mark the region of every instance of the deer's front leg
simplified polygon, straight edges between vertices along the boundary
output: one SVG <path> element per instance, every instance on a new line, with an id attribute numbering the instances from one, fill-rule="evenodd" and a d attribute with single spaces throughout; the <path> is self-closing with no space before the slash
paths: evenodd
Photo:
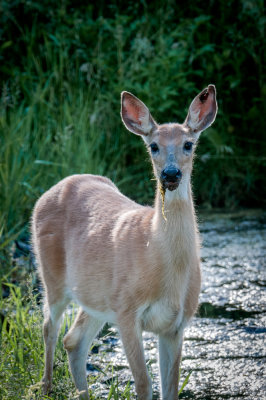
<path id="1" fill-rule="evenodd" d="M 137 395 L 139 400 L 152 400 L 152 387 L 151 380 L 148 374 L 144 354 L 142 339 L 142 333 L 140 328 L 136 320 L 136 315 L 120 315 L 118 319 L 119 330 L 127 358 L 131 368 L 132 373 L 134 378 Z"/>
<path id="2" fill-rule="evenodd" d="M 161 380 L 162 400 L 178 400 L 178 394 L 179 372 L 181 357 L 183 337 L 183 329 L 180 329 L 176 335 L 159 335 L 159 354 L 160 368 Z"/>

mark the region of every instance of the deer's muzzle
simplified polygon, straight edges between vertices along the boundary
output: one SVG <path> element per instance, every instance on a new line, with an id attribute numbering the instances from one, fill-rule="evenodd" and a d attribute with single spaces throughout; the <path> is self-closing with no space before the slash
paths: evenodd
<path id="1" fill-rule="evenodd" d="M 167 189 L 171 191 L 177 189 L 182 178 L 182 174 L 181 170 L 175 167 L 168 167 L 164 169 L 161 174 L 161 183 L 164 189 Z"/>

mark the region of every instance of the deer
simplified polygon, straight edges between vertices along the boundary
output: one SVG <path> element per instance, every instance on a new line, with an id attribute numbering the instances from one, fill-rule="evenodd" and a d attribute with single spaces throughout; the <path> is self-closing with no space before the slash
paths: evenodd
<path id="1" fill-rule="evenodd" d="M 114 183 L 106 177 L 88 174 L 78 174 L 67 177 L 56 184 L 41 196 L 34 207 L 32 218 L 32 241 L 44 290 L 44 315 L 43 332 L 45 347 L 45 368 L 42 383 L 45 395 L 51 392 L 54 354 L 61 317 L 70 301 L 77 303 L 79 307 L 76 318 L 63 340 L 68 356 L 70 369 L 80 399 L 89 399 L 86 371 L 88 352 L 93 340 L 106 322 L 117 325 L 125 353 L 133 375 L 138 400 L 152 400 L 152 383 L 146 365 L 141 332 L 148 331 L 158 335 L 161 396 L 163 400 L 178 400 L 178 382 L 184 331 L 197 309 L 201 283 L 200 260 L 200 241 L 190 182 L 195 149 L 201 132 L 213 123 L 217 113 L 216 88 L 211 83 L 193 99 L 184 123 L 156 123 L 147 106 L 130 92 L 121 92 L 121 118 L 126 128 L 143 139 L 150 156 L 156 181 L 156 193 L 153 207 L 140 205 L 122 194 Z"/>

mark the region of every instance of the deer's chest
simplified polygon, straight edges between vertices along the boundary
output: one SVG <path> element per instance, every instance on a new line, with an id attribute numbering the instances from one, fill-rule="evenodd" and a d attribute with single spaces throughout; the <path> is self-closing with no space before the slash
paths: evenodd
<path id="1" fill-rule="evenodd" d="M 184 324 L 184 312 L 188 286 L 187 283 L 188 278 L 185 273 L 182 280 L 173 278 L 171 281 L 171 285 L 168 285 L 161 296 L 155 301 L 143 307 L 140 314 L 143 329 L 157 334 L 172 333 L 176 333 L 181 325 Z"/>
<path id="2" fill-rule="evenodd" d="M 173 304 L 169 303 L 168 299 L 161 299 L 147 306 L 141 313 L 141 322 L 143 330 L 149 331 L 153 332 L 157 334 L 170 333 L 176 333 L 183 322 L 184 316 L 184 309 L 183 304 L 177 306 Z"/>
<path id="3" fill-rule="evenodd" d="M 191 268 L 185 267 L 192 264 L 191 256 L 186 248 L 181 253 L 179 249 L 178 254 L 173 257 L 172 252 L 165 257 L 164 264 L 169 266 L 169 268 L 165 268 L 160 288 L 161 294 L 156 300 L 145 305 L 141 309 L 139 313 L 143 330 L 151 331 L 157 334 L 175 334 L 181 326 L 185 327 L 185 322 L 190 318 L 185 311 L 186 307 L 187 299 L 189 295 L 191 276 Z"/>

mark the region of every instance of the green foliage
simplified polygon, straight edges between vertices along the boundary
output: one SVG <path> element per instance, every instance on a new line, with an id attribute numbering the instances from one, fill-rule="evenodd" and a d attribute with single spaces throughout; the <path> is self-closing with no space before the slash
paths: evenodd
<path id="1" fill-rule="evenodd" d="M 106 143 L 100 136 L 96 135 L 92 129 L 88 130 L 88 117 L 91 106 L 88 98 L 82 91 L 74 90 L 65 99 L 62 108 L 53 107 L 55 100 L 50 97 L 50 102 L 44 100 L 46 90 L 37 87 L 30 106 L 25 107 L 25 99 L 17 109 L 12 109 L 2 118 L 1 125 L 2 131 L 0 152 L 1 156 L 0 172 L 1 186 L 0 199 L 2 212 L 0 222 L 10 228 L 2 231 L 10 239 L 14 230 L 18 232 L 21 227 L 29 218 L 33 204 L 44 190 L 65 176 L 75 173 L 91 172 L 104 174 L 107 168 L 107 162 L 109 168 L 113 168 L 118 160 L 115 154 L 107 161 L 104 155 Z M 111 151 L 115 152 L 115 145 Z"/>
<path id="2" fill-rule="evenodd" d="M 5 287 L 9 287 L 10 293 L 8 299 L 4 299 L 1 292 L 0 301 L 0 308 L 5 315 L 1 315 L 2 323 L 1 323 L 0 378 L 1 383 L 0 394 L 1 399 L 17 399 L 22 398 L 26 386 L 32 385 L 34 381 L 39 380 L 43 362 L 40 356 L 41 331 L 41 326 L 39 321 L 40 313 L 36 309 L 34 313 L 30 309 L 31 302 L 25 302 L 25 298 L 22 295 L 20 288 L 6 282 L 1 281 L 1 286 L 5 282 Z M 32 297 L 33 304 L 36 304 L 36 300 Z"/>
<path id="3" fill-rule="evenodd" d="M 119 117 L 121 90 L 131 91 L 145 102 L 158 122 L 183 121 L 192 98 L 210 82 L 217 86 L 219 109 L 216 123 L 202 135 L 195 162 L 193 184 L 197 204 L 207 207 L 261 206 L 263 201 L 265 155 L 263 144 L 265 101 L 264 48 L 264 6 L 261 0 L 225 0 L 211 1 L 207 4 L 195 0 L 181 5 L 173 1 L 148 3 L 131 1 L 127 3 L 101 0 L 96 3 L 63 1 L 2 0 L 0 7 L 0 66 L 1 88 L 0 121 L 0 229 L 2 233 L 0 244 L 2 248 L 23 229 L 38 196 L 56 182 L 69 174 L 86 172 L 104 174 L 114 180 L 123 192 L 141 202 L 151 202 L 153 197 L 152 172 L 145 149 L 140 139 L 125 131 Z"/>

